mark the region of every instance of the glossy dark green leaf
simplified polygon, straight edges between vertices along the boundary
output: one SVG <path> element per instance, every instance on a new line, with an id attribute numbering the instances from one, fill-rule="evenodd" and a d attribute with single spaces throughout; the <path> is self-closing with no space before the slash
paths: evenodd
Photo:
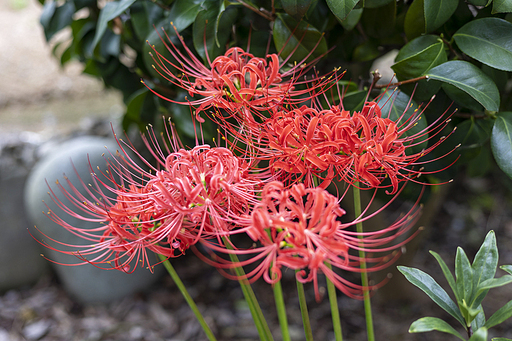
<path id="1" fill-rule="evenodd" d="M 473 297 L 472 308 L 480 305 L 486 294 L 486 291 L 480 292 L 479 291 L 483 282 L 488 280 L 494 278 L 496 272 L 498 261 L 498 249 L 497 249 L 495 233 L 491 230 L 486 236 L 480 248 L 475 256 L 472 267 L 474 273 L 473 282 Z"/>
<path id="2" fill-rule="evenodd" d="M 378 8 L 386 5 L 389 3 L 395 1 L 393 0 L 365 0 L 364 3 L 364 8 Z"/>
<path id="3" fill-rule="evenodd" d="M 346 93 L 343 98 L 343 105 L 346 111 L 347 110 L 352 111 L 356 111 L 361 110 L 364 105 L 368 92 L 369 91 L 360 90 L 362 91 L 348 92 Z"/>
<path id="4" fill-rule="evenodd" d="M 349 31 L 353 29 L 357 24 L 359 22 L 363 12 L 363 11 L 362 7 L 361 9 L 355 9 L 351 11 L 348 15 L 345 20 L 344 20 L 340 23 L 345 30 Z"/>
<path id="5" fill-rule="evenodd" d="M 198 13 L 193 25 L 193 40 L 194 46 L 198 54 L 202 57 L 205 62 L 211 61 L 225 51 L 225 45 L 228 41 L 232 25 L 235 21 L 237 17 L 237 10 L 234 6 L 226 9 L 217 1 L 207 0 L 203 5 L 203 10 Z M 208 59 L 206 55 L 206 50 L 208 53 Z M 220 19 L 220 13 L 222 17 Z"/>
<path id="6" fill-rule="evenodd" d="M 281 3 L 283 7 L 287 14 L 299 20 L 304 16 L 310 7 L 315 1 L 316 0 L 281 0 Z"/>
<path id="7" fill-rule="evenodd" d="M 499 269 L 501 269 L 507 272 L 512 275 L 512 265 L 503 265 L 499 267 L 501 268 Z"/>
<path id="8" fill-rule="evenodd" d="M 412 323 L 409 329 L 409 333 L 416 333 L 433 331 L 437 331 L 446 333 L 451 334 L 457 337 L 462 340 L 466 340 L 457 331 L 446 322 L 438 318 L 434 317 L 425 317 L 420 319 L 419 319 Z"/>
<path id="9" fill-rule="evenodd" d="M 64 2 L 61 6 L 52 5 L 48 2 L 46 3 L 41 16 L 40 21 L 44 29 L 45 37 L 48 42 L 57 32 L 58 32 L 72 23 L 75 11 L 75 7 L 73 2 L 69 1 L 70 2 Z"/>
<path id="10" fill-rule="evenodd" d="M 410 120 L 412 116 L 416 116 L 418 113 L 418 105 L 408 96 L 404 92 L 388 90 L 382 93 L 377 103 L 381 107 L 382 117 L 391 119 L 392 120 L 404 124 Z M 426 130 L 427 126 L 426 118 L 422 117 L 413 127 L 404 133 L 404 137 L 414 135 L 422 131 Z M 428 133 L 425 133 L 423 143 L 418 143 L 421 141 L 416 141 L 417 144 L 411 148 L 411 153 L 419 153 L 428 146 Z"/>
<path id="11" fill-rule="evenodd" d="M 471 301 L 471 298 L 473 286 L 473 270 L 471 266 L 470 262 L 467 256 L 462 248 L 458 247 L 457 249 L 455 263 L 456 283 L 457 293 L 460 301 L 464 300 L 469 305 Z"/>
<path id="12" fill-rule="evenodd" d="M 501 70 L 512 71 L 512 24 L 505 20 L 497 18 L 482 18 L 468 23 L 459 29 L 453 36 L 457 45 L 464 53 L 485 64 Z"/>
<path id="13" fill-rule="evenodd" d="M 457 8 L 459 0 L 424 0 L 425 31 L 428 33 L 432 32 L 443 25 L 453 14 Z"/>
<path id="14" fill-rule="evenodd" d="M 499 13 L 508 13 L 512 12 L 512 2 L 509 0 L 494 0 L 493 3 L 493 5 L 492 14 Z"/>
<path id="15" fill-rule="evenodd" d="M 425 35 L 417 38 L 405 45 L 400 51 L 395 60 L 396 62 L 392 67 L 400 80 L 412 79 L 421 76 L 434 67 L 439 65 L 447 61 L 447 56 L 445 51 L 444 44 L 437 36 L 431 35 Z"/>
<path id="16" fill-rule="evenodd" d="M 450 84 L 446 83 L 442 83 L 442 89 L 448 96 L 451 99 L 456 103 L 458 107 L 466 108 L 474 111 L 481 112 L 484 110 L 483 106 L 467 93 L 460 89 Z"/>
<path id="17" fill-rule="evenodd" d="M 121 0 L 119 1 L 107 2 L 105 6 L 102 9 L 99 16 L 97 25 L 96 32 L 93 42 L 93 49 L 98 44 L 106 30 L 108 22 L 122 14 L 126 10 L 137 0 Z"/>
<path id="18" fill-rule="evenodd" d="M 419 36 L 425 32 L 425 27 L 424 4 L 424 0 L 414 0 L 410 6 L 405 16 L 404 27 L 404 31 L 409 41 Z"/>
<path id="19" fill-rule="evenodd" d="M 495 121 L 492 131 L 491 138 L 491 146 L 494 157 L 498 165 L 508 176 L 512 178 L 512 112 L 504 112 L 499 114 Z"/>
<path id="20" fill-rule="evenodd" d="M 173 5 L 169 14 L 169 17 L 178 31 L 179 32 L 191 25 L 196 19 L 199 12 L 203 10 L 202 6 L 205 0 L 176 0 Z"/>
<path id="21" fill-rule="evenodd" d="M 493 81 L 479 69 L 474 65 L 464 61 L 449 61 L 437 66 L 427 72 L 427 76 L 431 79 L 437 80 L 451 84 L 464 91 L 467 93 L 481 104 L 488 110 L 493 111 L 499 111 L 500 97 L 499 92 Z"/>
<path id="22" fill-rule="evenodd" d="M 444 261 L 440 256 L 439 254 L 431 250 L 432 251 L 429 251 L 435 258 L 440 266 L 443 273 L 451 289 L 455 296 L 457 301 L 459 301 L 459 297 L 456 286 L 456 282 L 452 274 L 448 268 L 448 267 Z"/>
<path id="23" fill-rule="evenodd" d="M 467 340 L 470 341 L 487 341 L 488 333 L 488 331 L 486 327 L 482 327 L 473 333 L 473 335 Z"/>
<path id="24" fill-rule="evenodd" d="M 507 303 L 499 309 L 486 321 L 485 326 L 485 327 L 490 328 L 499 324 L 512 317 L 512 301 L 510 301 Z"/>
<path id="25" fill-rule="evenodd" d="M 326 53 L 327 49 L 327 43 L 322 33 L 303 20 L 298 22 L 286 14 L 278 14 L 276 21 L 274 22 L 273 35 L 274 41 L 277 51 L 280 51 L 280 56 L 285 59 L 293 53 L 289 60 L 291 62 L 295 61 L 300 62 L 307 58 L 310 60 Z"/>
<path id="26" fill-rule="evenodd" d="M 346 18 L 349 14 L 354 8 L 359 1 L 360 0 L 326 0 L 327 3 L 331 11 L 340 22 L 341 22 L 346 19 Z"/>
<path id="27" fill-rule="evenodd" d="M 149 92 L 148 88 L 143 88 L 133 94 L 128 101 L 126 108 L 125 119 L 135 122 L 139 121 L 140 114 L 143 103 L 147 96 Z"/>
<path id="28" fill-rule="evenodd" d="M 427 294 L 434 302 L 460 322 L 464 326 L 466 325 L 457 305 L 454 303 L 444 289 L 429 275 L 418 269 L 401 266 L 397 266 L 398 270 L 405 276 L 407 280 Z"/>

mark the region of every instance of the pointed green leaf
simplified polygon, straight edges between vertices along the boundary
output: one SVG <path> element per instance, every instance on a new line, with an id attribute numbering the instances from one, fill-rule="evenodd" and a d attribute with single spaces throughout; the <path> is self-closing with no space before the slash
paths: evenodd
<path id="1" fill-rule="evenodd" d="M 451 84 L 464 91 L 467 93 L 481 104 L 489 111 L 499 111 L 500 95 L 497 87 L 493 81 L 484 73 L 478 68 L 472 64 L 464 61 L 449 61 L 434 68 L 427 72 L 427 76 L 431 79 L 437 80 Z"/>
<path id="2" fill-rule="evenodd" d="M 485 64 L 498 69 L 506 71 L 512 71 L 512 23 L 502 19 L 496 18 L 484 18 L 471 21 L 459 29 L 453 36 L 457 45 L 464 53 L 477 60 Z"/>
<path id="3" fill-rule="evenodd" d="M 470 261 L 462 248 L 458 246 L 456 254 L 455 266 L 456 280 L 457 292 L 460 298 L 466 300 L 468 303 L 472 292 L 473 282 L 473 270 L 471 267 Z"/>
<path id="4" fill-rule="evenodd" d="M 434 331 L 438 331 L 451 334 L 457 337 L 462 340 L 465 340 L 456 330 L 447 323 L 439 318 L 433 317 L 426 317 L 419 319 L 412 323 L 409 329 L 409 333 L 416 333 Z"/>
<path id="5" fill-rule="evenodd" d="M 326 53 L 327 49 L 327 43 L 322 33 L 304 20 L 298 22 L 286 14 L 278 14 L 274 23 L 273 34 L 274 41 L 277 51 L 280 51 L 280 56 L 285 59 L 292 53 L 291 61 L 301 62 L 305 58 L 312 59 Z"/>
<path id="6" fill-rule="evenodd" d="M 491 148 L 495 159 L 498 165 L 508 176 L 512 178 L 512 112 L 503 112 L 498 115 L 494 124 L 491 135 Z"/>
<path id="7" fill-rule="evenodd" d="M 492 14 L 501 13 L 508 13 L 512 12 L 512 1 L 508 0 L 494 0 L 493 3 L 493 5 Z"/>
<path id="8" fill-rule="evenodd" d="M 512 265 L 503 265 L 499 267 L 501 268 L 499 269 L 501 269 L 507 272 L 512 275 Z"/>
<path id="9" fill-rule="evenodd" d="M 476 330 L 485 325 L 485 315 L 482 307 L 480 304 L 477 309 L 479 312 L 476 317 L 471 323 L 472 330 Z"/>
<path id="10" fill-rule="evenodd" d="M 396 122 L 405 123 L 409 121 L 411 117 L 417 115 L 418 105 L 406 94 L 400 91 L 387 90 L 382 93 L 377 103 L 381 108 L 383 118 L 388 118 Z M 417 124 L 403 134 L 405 136 L 411 136 L 427 129 L 427 121 L 422 117 L 417 123 Z M 428 145 L 428 134 L 424 134 L 424 141 L 410 148 L 412 153 L 418 153 Z"/>
<path id="11" fill-rule="evenodd" d="M 498 249 L 497 249 L 495 233 L 491 229 L 486 236 L 480 248 L 475 256 L 472 266 L 474 274 L 473 281 L 473 297 L 472 308 L 480 305 L 483 299 L 487 295 L 487 290 L 479 290 L 482 282 L 494 278 L 496 272 L 498 261 Z"/>
<path id="12" fill-rule="evenodd" d="M 335 16 L 338 20 L 340 22 L 341 22 L 346 19 L 346 18 L 349 14 L 354 8 L 359 1 L 360 0 L 327 0 L 327 4 L 331 11 Z"/>
<path id="13" fill-rule="evenodd" d="M 435 258 L 439 264 L 446 279 L 455 296 L 457 301 L 459 301 L 459 297 L 457 292 L 455 279 L 454 278 L 448 267 L 444 261 L 440 256 L 440 255 L 433 251 L 429 251 Z"/>
<path id="14" fill-rule="evenodd" d="M 468 340 L 469 341 L 487 341 L 488 331 L 486 327 L 481 327 L 475 332 L 473 334 Z"/>
<path id="15" fill-rule="evenodd" d="M 67 26 L 71 24 L 73 20 L 73 16 L 75 12 L 75 6 L 73 2 L 64 2 L 61 6 L 56 6 L 56 1 L 49 2 L 47 1 L 43 9 L 43 13 L 41 15 L 40 22 L 43 26 L 46 40 L 48 41 L 58 32 L 63 29 Z"/>
<path id="16" fill-rule="evenodd" d="M 512 276 L 510 275 L 505 275 L 499 278 L 495 278 L 489 279 L 480 283 L 479 290 L 482 290 L 494 288 L 503 286 L 507 284 L 512 283 Z"/>
<path id="17" fill-rule="evenodd" d="M 434 302 L 460 322 L 464 326 L 466 325 L 462 316 L 456 304 L 451 299 L 444 289 L 429 275 L 418 269 L 402 266 L 398 266 L 398 270 L 405 276 L 407 280 L 427 294 Z"/>
<path id="18" fill-rule="evenodd" d="M 106 3 L 105 7 L 100 11 L 95 36 L 93 41 L 92 48 L 95 48 L 99 42 L 106 31 L 108 22 L 122 14 L 126 10 L 137 0 L 120 0 Z"/>
<path id="19" fill-rule="evenodd" d="M 443 25 L 446 21 L 450 18 L 457 8 L 459 0 L 425 0 L 424 3 L 425 28 L 427 33 L 432 32 Z"/>
<path id="20" fill-rule="evenodd" d="M 396 72 L 397 76 L 400 80 L 404 80 L 418 77 L 422 75 L 432 68 L 448 61 L 443 42 L 439 40 L 437 36 L 429 35 L 421 36 L 406 44 L 400 51 L 396 58 L 396 63 L 390 67 Z"/>

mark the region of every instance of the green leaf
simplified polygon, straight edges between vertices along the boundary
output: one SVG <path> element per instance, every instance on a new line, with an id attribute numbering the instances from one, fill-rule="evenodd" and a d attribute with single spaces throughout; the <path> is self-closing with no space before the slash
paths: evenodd
<path id="1" fill-rule="evenodd" d="M 130 7 L 130 12 L 131 22 L 133 26 L 134 31 L 137 37 L 143 42 L 151 32 L 156 29 L 152 26 L 157 24 L 158 21 L 160 21 L 163 15 L 163 11 L 161 7 L 152 2 L 144 1 L 140 2 L 137 2 Z M 155 28 L 160 29 L 160 26 Z"/>
<path id="2" fill-rule="evenodd" d="M 93 42 L 93 49 L 98 44 L 106 30 L 108 22 L 122 14 L 125 10 L 129 8 L 136 0 L 120 0 L 106 3 L 105 7 L 101 10 L 99 15 L 98 20 L 96 32 Z"/>
<path id="3" fill-rule="evenodd" d="M 457 45 L 461 51 L 473 58 L 485 64 L 498 69 L 506 71 L 512 71 L 512 24 L 505 20 L 497 18 L 484 18 L 471 21 L 459 29 L 453 36 Z"/>
<path id="4" fill-rule="evenodd" d="M 353 29 L 356 26 L 360 19 L 362 15 L 363 11 L 362 7 L 361 9 L 355 9 L 351 11 L 348 15 L 345 20 L 340 23 L 345 30 L 349 31 Z"/>
<path id="5" fill-rule="evenodd" d="M 417 115 L 418 106 L 411 98 L 401 91 L 397 91 L 387 90 L 382 93 L 377 103 L 381 108 L 383 118 L 388 118 L 396 122 L 405 124 L 409 121 L 411 117 Z M 412 128 L 405 132 L 404 136 L 411 136 L 427 129 L 427 122 L 423 116 Z M 424 136 L 424 141 L 412 147 L 411 152 L 418 153 L 428 146 L 428 132 Z"/>
<path id="6" fill-rule="evenodd" d="M 459 296 L 457 292 L 455 279 L 454 278 L 452 274 L 449 270 L 448 267 L 444 261 L 440 256 L 439 254 L 433 251 L 429 251 L 435 258 L 439 264 L 444 275 L 451 289 L 455 296 L 457 301 L 459 301 Z"/>
<path id="7" fill-rule="evenodd" d="M 361 110 L 367 97 L 368 91 L 362 90 L 361 91 L 347 92 L 343 97 L 343 105 L 346 111 L 347 110 L 352 111 L 356 111 Z"/>
<path id="8" fill-rule="evenodd" d="M 374 40 L 369 39 L 364 42 L 356 47 L 354 50 L 353 55 L 352 57 L 354 61 L 363 62 L 373 60 L 379 56 L 380 52 L 377 45 Z"/>
<path id="9" fill-rule="evenodd" d="M 470 306 L 472 292 L 473 286 L 473 270 L 469 260 L 463 249 L 459 246 L 456 253 L 455 264 L 456 282 L 457 292 L 460 302 L 464 301 Z M 466 317 L 466 321 L 468 320 Z"/>
<path id="10" fill-rule="evenodd" d="M 512 178 L 512 112 L 503 112 L 498 115 L 494 124 L 491 135 L 491 148 L 495 159 L 498 165 L 508 176 Z"/>
<path id="11" fill-rule="evenodd" d="M 492 14 L 501 13 L 508 13 L 512 12 L 512 1 L 508 0 L 494 0 L 493 3 L 493 5 Z"/>
<path id="12" fill-rule="evenodd" d="M 176 0 L 169 14 L 169 17 L 173 23 L 177 30 L 179 32 L 191 25 L 195 21 L 198 14 L 201 10 L 203 10 L 202 6 L 205 0 Z"/>
<path id="13" fill-rule="evenodd" d="M 425 31 L 424 3 L 424 0 L 414 0 L 407 11 L 406 16 L 405 14 L 404 29 L 405 33 L 408 40 L 411 40 L 426 32 Z"/>
<path id="14" fill-rule="evenodd" d="M 459 1 L 457 0 L 424 0 L 425 31 L 428 33 L 433 31 L 440 27 L 450 18 L 457 8 Z"/>
<path id="15" fill-rule="evenodd" d="M 474 65 L 464 61 L 448 61 L 428 71 L 427 76 L 431 79 L 437 80 L 451 84 L 464 91 L 467 93 L 481 104 L 489 111 L 498 111 L 500 102 L 500 94 L 494 82 L 484 73 Z"/>
<path id="16" fill-rule="evenodd" d="M 495 337 L 497 338 L 492 338 L 491 341 L 512 341 L 512 339 L 505 338 L 499 337 Z"/>
<path id="17" fill-rule="evenodd" d="M 407 280 L 427 294 L 434 302 L 460 322 L 465 328 L 466 324 L 456 304 L 451 299 L 444 289 L 429 275 L 418 269 L 401 266 L 397 266 L 398 270 L 405 276 Z"/>
<path id="18" fill-rule="evenodd" d="M 512 275 L 512 265 L 503 265 L 499 267 L 501 268 L 499 269 L 501 269 L 507 272 Z"/>
<path id="19" fill-rule="evenodd" d="M 473 297 L 472 308 L 480 305 L 487 292 L 478 292 L 483 282 L 488 280 L 494 278 L 496 272 L 498 261 L 498 249 L 497 249 L 495 233 L 491 229 L 486 236 L 480 248 L 475 256 L 472 266 L 474 275 L 473 280 Z"/>
<path id="20" fill-rule="evenodd" d="M 309 8 L 310 8 L 311 4 L 315 2 L 315 0 L 281 0 L 281 3 L 283 7 L 287 14 L 293 17 L 298 20 L 299 20 L 305 15 Z"/>
<path id="21" fill-rule="evenodd" d="M 285 60 L 289 55 L 293 53 L 289 60 L 291 62 L 295 61 L 300 62 L 307 58 L 310 60 L 326 53 L 327 49 L 327 43 L 323 34 L 303 20 L 298 22 L 286 14 L 278 14 L 274 23 L 273 34 L 274 41 L 277 51 L 280 51 L 280 56 Z"/>
<path id="22" fill-rule="evenodd" d="M 486 327 L 481 327 L 475 332 L 473 334 L 468 340 L 469 341 L 487 341 L 488 331 Z"/>
<path id="23" fill-rule="evenodd" d="M 468 94 L 467 93 L 452 85 L 447 83 L 442 83 L 442 88 L 446 95 L 451 99 L 460 107 L 467 108 L 479 112 L 483 112 L 484 110 L 483 106 Z"/>
<path id="24" fill-rule="evenodd" d="M 471 326 L 472 330 L 476 330 L 485 325 L 485 315 L 483 309 L 481 305 L 480 304 L 476 310 L 479 311 L 479 312 L 472 322 L 471 321 Z"/>
<path id="25" fill-rule="evenodd" d="M 346 18 L 349 14 L 354 8 L 359 1 L 360 0 L 326 0 L 328 6 L 339 22 L 341 22 L 346 19 Z"/>
<path id="26" fill-rule="evenodd" d="M 228 41 L 231 28 L 237 17 L 237 11 L 235 7 L 230 7 L 224 11 L 222 5 L 217 1 L 207 0 L 203 5 L 203 10 L 199 12 L 193 25 L 193 40 L 194 46 L 199 55 L 206 61 L 209 59 L 211 61 L 225 51 L 225 45 Z M 222 12 L 222 21 L 217 25 L 217 20 Z M 206 50 L 209 54 L 207 59 Z"/>
<path id="27" fill-rule="evenodd" d="M 447 57 L 443 43 L 438 36 L 430 35 L 425 35 L 417 38 L 405 45 L 400 51 L 395 60 L 397 62 L 390 67 L 396 72 L 397 76 L 400 80 L 412 79 L 422 75 L 432 68 L 441 64 L 447 61 Z"/>
<path id="28" fill-rule="evenodd" d="M 419 319 L 412 323 L 409 329 L 409 333 L 416 333 L 434 331 L 438 331 L 451 334 L 457 337 L 462 340 L 465 340 L 457 331 L 446 322 L 438 318 L 434 317 L 424 317 Z"/>
<path id="29" fill-rule="evenodd" d="M 499 278 L 495 278 L 489 279 L 480 283 L 479 290 L 491 289 L 494 288 L 503 286 L 507 284 L 512 283 L 512 276 L 510 275 L 505 275 Z"/>

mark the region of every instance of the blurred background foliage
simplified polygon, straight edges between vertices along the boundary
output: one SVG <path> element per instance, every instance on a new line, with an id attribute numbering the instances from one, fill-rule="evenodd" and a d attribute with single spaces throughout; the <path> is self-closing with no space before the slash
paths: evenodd
<path id="1" fill-rule="evenodd" d="M 396 57 L 391 67 L 396 75 L 390 87 L 374 85 L 370 97 L 382 95 L 382 106 L 391 104 L 383 99 L 392 98 L 394 107 L 383 111 L 397 118 L 405 111 L 411 116 L 415 109 L 424 110 L 421 124 L 426 127 L 444 114 L 449 115 L 457 108 L 448 127 L 431 141 L 458 128 L 429 158 L 448 156 L 427 164 L 425 171 L 447 168 L 461 154 L 456 166 L 423 180 L 435 183 L 450 180 L 462 167 L 471 176 L 482 176 L 496 170 L 496 163 L 507 176 L 512 177 L 512 0 L 276 0 L 122 0 L 118 1 L 90 0 L 39 0 L 44 7 L 41 19 L 47 41 L 52 40 L 57 32 L 67 29 L 68 37 L 55 42 L 54 54 L 63 65 L 75 58 L 84 64 L 84 72 L 102 79 L 106 86 L 122 91 L 126 109 L 122 124 L 125 129 L 135 126 L 142 130 L 149 123 L 158 127 L 162 125 L 161 116 L 171 117 L 181 136 L 192 138 L 194 134 L 190 109 L 161 99 L 151 93 L 140 80 L 166 97 L 175 99 L 184 98 L 184 92 L 161 77 L 152 67 L 151 46 L 167 57 L 172 58 L 160 38 L 163 28 L 175 44 L 180 45 L 173 24 L 191 50 L 208 66 L 207 52 L 210 60 L 222 54 L 230 47 L 239 46 L 259 57 L 264 57 L 266 53 L 278 53 L 283 60 L 293 53 L 288 62 L 300 61 L 312 51 L 311 60 L 318 56 L 323 56 L 315 65 L 319 73 L 330 72 L 335 66 L 347 71 L 342 82 L 345 109 L 355 110 L 360 109 L 375 78 L 372 68 L 376 60 L 395 50 Z M 212 124 L 203 127 L 207 138 L 216 135 Z M 460 143 L 456 152 L 449 153 Z M 398 85 L 401 92 L 393 92 Z"/>

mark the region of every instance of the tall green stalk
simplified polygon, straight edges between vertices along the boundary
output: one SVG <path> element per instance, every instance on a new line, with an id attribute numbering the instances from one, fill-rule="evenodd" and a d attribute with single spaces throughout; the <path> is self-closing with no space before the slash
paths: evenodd
<path id="1" fill-rule="evenodd" d="M 174 281 L 184 298 L 192 310 L 205 333 L 210 341 L 217 341 L 213 333 L 205 321 L 202 315 L 196 305 L 194 301 L 188 292 L 180 278 L 174 268 L 166 257 L 158 253 L 158 256 L 171 277 Z"/>
<path id="2" fill-rule="evenodd" d="M 291 341 L 290 337 L 288 324 L 285 305 L 282 290 L 281 281 L 277 281 L 273 286 L 274 295 L 279 322 L 281 330 L 282 336 L 283 341 Z"/>
<path id="3" fill-rule="evenodd" d="M 297 280 L 296 281 L 300 307 L 301 313 L 304 329 L 306 340 L 307 341 L 313 341 L 313 337 L 312 332 L 307 305 L 304 288 L 302 283 Z"/>
<path id="4" fill-rule="evenodd" d="M 261 341 L 273 341 L 273 338 L 265 318 L 262 312 L 257 299 L 252 288 L 248 282 L 244 279 L 240 279 L 239 282 L 245 299 L 249 307 L 251 314 L 253 318 Z M 242 267 L 235 267 L 234 270 L 237 276 L 237 277 L 242 278 L 246 275 Z M 237 254 L 229 253 L 229 257 L 234 264 L 239 263 L 239 258 L 235 255 Z M 224 243 L 227 249 L 232 250 L 231 245 L 227 239 L 227 237 L 223 237 Z"/>
<path id="5" fill-rule="evenodd" d="M 364 304 L 364 308 L 366 320 L 367 335 L 368 341 L 375 341 L 373 322 L 369 290 L 368 289 L 368 275 L 366 271 L 365 251 L 360 250 L 359 253 L 360 260 L 361 278 L 363 288 L 365 288 L 363 291 Z M 355 182 L 353 186 L 354 206 L 354 212 L 356 218 L 360 216 L 362 211 L 361 206 L 361 201 L 360 194 L 359 183 Z M 363 226 L 362 222 L 356 223 L 356 229 L 358 233 L 363 233 Z M 360 234 L 358 238 L 362 240 L 363 236 Z"/>
<path id="6" fill-rule="evenodd" d="M 338 305 L 337 299 L 336 288 L 334 284 L 327 278 L 327 287 L 331 311 L 334 332 L 336 341 L 342 341 L 343 339 L 342 333 L 341 322 Z M 326 266 L 332 270 L 332 267 L 330 263 L 326 263 Z"/>

